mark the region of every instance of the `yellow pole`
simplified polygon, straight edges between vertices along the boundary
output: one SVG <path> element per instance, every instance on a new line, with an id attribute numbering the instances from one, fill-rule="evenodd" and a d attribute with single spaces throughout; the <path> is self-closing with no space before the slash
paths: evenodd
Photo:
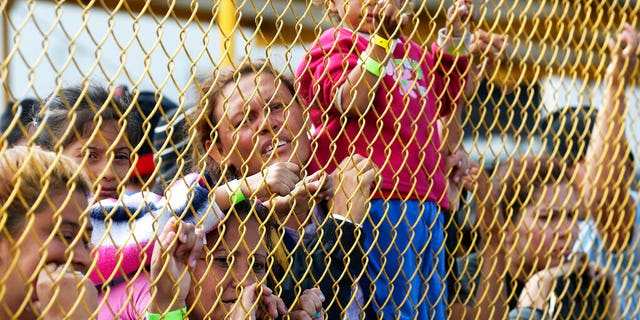
<path id="1" fill-rule="evenodd" d="M 9 101 L 10 89 L 10 82 L 9 63 L 8 59 L 10 48 L 10 40 L 9 25 L 7 20 L 9 16 L 11 8 L 13 7 L 14 2 L 13 0 L 5 1 L 4 12 L 0 12 L 0 17 L 2 20 L 2 64 L 2 68 L 0 77 L 2 82 L 3 91 L 2 98 L 2 106 L 0 106 L 0 109 L 6 107 Z"/>
<path id="2" fill-rule="evenodd" d="M 237 24 L 237 18 L 235 0 L 219 0 L 220 8 L 217 19 L 221 34 L 221 46 L 223 54 L 222 60 L 221 62 L 222 66 L 229 66 L 233 61 L 235 56 L 234 53 L 234 30 Z"/>

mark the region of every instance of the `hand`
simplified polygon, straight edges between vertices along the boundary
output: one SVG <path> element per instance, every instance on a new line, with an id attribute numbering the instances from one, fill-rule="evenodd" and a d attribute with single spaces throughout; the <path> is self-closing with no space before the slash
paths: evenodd
<path id="1" fill-rule="evenodd" d="M 569 261 L 561 265 L 551 268 L 541 270 L 529 278 L 523 290 L 520 295 L 518 302 L 518 307 L 529 307 L 542 310 L 546 309 L 546 305 L 547 299 L 554 289 L 558 277 L 575 272 L 591 272 L 586 254 L 580 253 Z"/>
<path id="2" fill-rule="evenodd" d="M 617 40 L 611 39 L 608 40 L 608 45 L 612 56 L 612 60 L 606 71 L 606 75 L 605 77 L 611 84 L 618 85 L 626 85 L 632 77 L 637 63 L 637 52 L 639 39 L 638 30 L 634 29 L 630 24 L 626 23 L 622 32 L 617 36 Z"/>
<path id="3" fill-rule="evenodd" d="M 237 303 L 242 305 L 235 305 L 229 319 L 235 320 L 254 319 L 263 319 L 267 315 L 275 320 L 279 315 L 287 314 L 288 311 L 282 300 L 277 296 L 273 294 L 272 290 L 265 285 L 258 287 L 258 283 L 254 283 L 242 289 L 242 294 Z M 256 306 L 256 302 L 259 302 L 259 306 Z M 249 316 L 247 319 L 247 311 Z"/>
<path id="4" fill-rule="evenodd" d="M 492 180 L 484 169 L 478 164 L 473 161 L 470 165 L 468 174 L 463 177 L 462 188 L 468 191 L 475 196 L 477 207 L 477 220 L 476 224 L 482 234 L 481 238 L 486 249 L 495 254 L 497 253 L 504 254 L 501 250 L 504 246 L 501 244 L 502 236 L 502 229 L 505 224 L 503 216 L 498 208 L 496 207 L 500 196 L 497 185 Z"/>
<path id="5" fill-rule="evenodd" d="M 403 7 L 407 5 L 408 2 L 396 0 L 378 0 L 374 9 L 376 13 L 377 21 L 376 20 L 378 26 L 376 30 L 378 34 L 386 39 L 396 38 L 400 35 L 402 30 L 409 22 L 409 18 L 407 14 L 403 12 Z"/>
<path id="6" fill-rule="evenodd" d="M 448 31 L 450 32 L 452 37 L 462 37 L 468 28 L 469 23 L 473 17 L 472 11 L 473 5 L 473 0 L 456 0 L 453 6 L 448 9 L 447 14 L 447 23 Z"/>
<path id="7" fill-rule="evenodd" d="M 261 172 L 246 178 L 245 183 L 242 184 L 242 191 L 246 197 L 252 196 L 264 201 L 268 200 L 274 195 L 285 196 L 290 194 L 300 180 L 299 174 L 300 170 L 299 165 L 289 162 L 279 162 L 269 166 Z"/>
<path id="8" fill-rule="evenodd" d="M 94 312 L 98 309 L 98 293 L 92 282 L 83 274 L 78 271 L 73 272 L 64 265 L 56 266 L 55 262 L 48 264 L 39 272 L 36 284 L 37 301 L 34 302 L 35 307 L 43 317 L 45 319 L 89 319 Z"/>
<path id="9" fill-rule="evenodd" d="M 333 179 L 323 171 L 318 171 L 300 181 L 289 195 L 282 197 L 280 196 L 275 198 L 275 212 L 282 213 L 287 213 L 287 217 L 281 217 L 288 226 L 295 228 L 303 224 L 308 218 L 310 210 L 314 204 L 323 200 L 327 200 L 332 197 L 334 192 L 333 187 Z M 294 221 L 289 220 L 290 216 L 288 213 L 293 211 L 297 219 Z"/>
<path id="10" fill-rule="evenodd" d="M 479 28 L 472 36 L 469 51 L 473 58 L 464 90 L 465 95 L 470 99 L 475 94 L 480 83 L 489 75 L 493 76 L 495 71 L 496 63 L 505 58 L 505 51 L 507 44 L 507 37 L 496 33 L 489 33 Z"/>
<path id="11" fill-rule="evenodd" d="M 336 169 L 332 172 L 333 180 L 336 184 L 336 189 L 331 200 L 332 213 L 348 217 L 355 223 L 361 223 L 368 211 L 367 204 L 369 200 L 372 186 L 374 183 L 378 168 L 372 161 L 358 154 L 352 156 L 344 159 Z"/>
<path id="12" fill-rule="evenodd" d="M 151 268 L 152 296 L 149 311 L 153 313 L 162 313 L 185 306 L 185 301 L 191 285 L 191 279 L 187 269 L 195 267 L 198 258 L 202 253 L 205 240 L 204 232 L 200 229 L 195 228 L 194 224 L 178 221 L 172 216 L 165 226 L 156 243 L 152 257 Z"/>
<path id="13" fill-rule="evenodd" d="M 450 205 L 450 210 L 457 211 L 460 201 L 460 191 L 464 177 L 469 174 L 469 167 L 470 161 L 468 156 L 464 151 L 457 150 L 446 157 L 445 162 L 445 171 L 447 174 L 448 182 L 446 192 Z"/>
<path id="14" fill-rule="evenodd" d="M 292 309 L 289 314 L 290 318 L 293 320 L 306 320 L 310 319 L 317 320 L 323 320 L 325 319 L 322 305 L 326 299 L 319 288 L 312 288 L 304 291 L 297 301 L 297 303 Z"/>
<path id="15" fill-rule="evenodd" d="M 469 174 L 471 162 L 467 153 L 461 150 L 457 150 L 449 155 L 445 161 L 445 171 L 449 180 L 457 186 L 461 185 L 465 176 Z"/>

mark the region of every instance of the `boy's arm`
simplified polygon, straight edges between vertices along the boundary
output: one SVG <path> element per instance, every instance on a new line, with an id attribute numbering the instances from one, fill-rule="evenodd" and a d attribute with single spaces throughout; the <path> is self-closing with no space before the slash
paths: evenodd
<path id="1" fill-rule="evenodd" d="M 630 184 L 633 170 L 629 158 L 629 148 L 625 133 L 625 116 L 627 109 L 625 98 L 625 88 L 633 75 L 637 59 L 636 54 L 638 43 L 638 31 L 627 23 L 616 41 L 610 39 L 609 44 L 612 55 L 612 61 L 608 68 L 605 77 L 606 90 L 602 109 L 598 112 L 585 160 L 585 176 L 582 183 L 586 208 L 591 214 L 607 247 L 615 252 L 626 249 L 631 239 L 635 217 L 635 201 L 630 195 Z"/>
<path id="2" fill-rule="evenodd" d="M 359 58 L 358 65 L 350 71 L 345 82 L 338 88 L 338 107 L 341 113 L 354 117 L 361 117 L 368 109 L 372 100 L 372 93 L 376 92 L 385 71 L 384 69 L 391 55 L 390 50 L 391 40 L 400 35 L 400 31 L 407 22 L 406 16 L 399 12 L 400 4 L 387 3 L 380 12 L 378 32 L 371 35 L 369 44 L 366 50 Z M 448 25 L 447 38 L 459 38 L 464 35 L 469 17 L 471 13 L 471 0 L 459 0 L 448 10 Z M 439 41 L 440 46 L 449 46 L 449 41 Z"/>
<path id="3" fill-rule="evenodd" d="M 402 5 L 394 1 L 386 1 L 383 8 L 376 7 L 378 14 L 376 22 L 377 26 L 376 30 L 370 35 L 368 47 L 358 58 L 358 64 L 348 73 L 346 81 L 338 88 L 337 107 L 341 113 L 349 116 L 358 118 L 365 114 L 370 105 L 373 100 L 373 96 L 386 71 L 385 68 L 392 54 L 391 52 L 394 39 L 401 35 L 402 28 L 407 24 L 408 20 L 407 16 L 400 11 Z"/>

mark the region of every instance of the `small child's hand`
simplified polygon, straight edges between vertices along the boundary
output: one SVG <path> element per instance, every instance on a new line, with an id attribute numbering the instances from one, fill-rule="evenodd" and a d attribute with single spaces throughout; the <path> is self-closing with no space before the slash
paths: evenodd
<path id="1" fill-rule="evenodd" d="M 401 0 L 378 0 L 374 9 L 377 13 L 378 25 L 378 34 L 387 39 L 396 38 L 401 34 L 401 30 L 408 24 L 409 18 L 407 14 L 402 12 L 402 9 L 405 4 L 405 2 Z"/>
<path id="2" fill-rule="evenodd" d="M 466 29 L 468 29 L 468 23 L 472 18 L 472 0 L 456 0 L 453 6 L 448 9 L 447 15 L 448 27 L 449 31 L 453 37 L 462 37 Z"/>
<path id="3" fill-rule="evenodd" d="M 458 150 L 445 157 L 445 170 L 449 182 L 447 186 L 446 194 L 450 204 L 450 209 L 453 211 L 457 211 L 460 201 L 460 190 L 462 189 L 463 179 L 468 175 L 470 167 L 469 168 L 471 162 L 466 152 Z"/>
<path id="4" fill-rule="evenodd" d="M 465 89 L 465 95 L 470 98 L 477 92 L 478 85 L 489 75 L 493 75 L 494 73 L 497 61 L 504 59 L 507 37 L 496 33 L 489 33 L 479 28 L 472 36 L 469 51 L 473 59 L 469 72 Z"/>
<path id="5" fill-rule="evenodd" d="M 637 53 L 639 38 L 638 31 L 634 27 L 627 23 L 626 23 L 622 32 L 617 36 L 617 40 L 609 39 L 608 44 L 612 56 L 612 60 L 606 71 L 606 77 L 613 85 L 626 85 L 633 75 L 637 62 Z"/>
<path id="6" fill-rule="evenodd" d="M 313 288 L 311 289 L 306 289 L 303 293 L 298 299 L 298 303 L 293 307 L 289 315 L 292 320 L 297 320 L 308 319 L 321 320 L 325 319 L 323 311 L 323 304 L 325 300 L 324 296 L 319 288 Z"/>

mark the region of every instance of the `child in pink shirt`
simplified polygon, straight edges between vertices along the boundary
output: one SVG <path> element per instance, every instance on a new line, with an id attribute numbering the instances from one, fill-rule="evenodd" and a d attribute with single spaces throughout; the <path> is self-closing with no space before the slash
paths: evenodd
<path id="1" fill-rule="evenodd" d="M 297 70 L 299 93 L 309 106 L 318 145 L 313 164 L 316 169 L 332 170 L 345 158 L 357 153 L 367 156 L 380 168 L 381 184 L 371 202 L 370 217 L 363 224 L 366 235 L 366 251 L 370 249 L 368 269 L 374 298 L 373 306 L 379 318 L 398 318 L 445 319 L 445 291 L 444 242 L 442 210 L 448 208 L 441 142 L 438 136 L 437 119 L 450 113 L 458 103 L 469 58 L 461 55 L 466 50 L 463 23 L 470 17 L 471 1 L 458 0 L 448 13 L 450 30 L 440 30 L 438 42 L 428 50 L 399 33 L 408 18 L 398 9 L 408 4 L 397 0 L 393 3 L 362 3 L 358 0 L 327 0 L 328 9 L 339 16 L 343 26 L 325 31 L 314 44 Z"/>

